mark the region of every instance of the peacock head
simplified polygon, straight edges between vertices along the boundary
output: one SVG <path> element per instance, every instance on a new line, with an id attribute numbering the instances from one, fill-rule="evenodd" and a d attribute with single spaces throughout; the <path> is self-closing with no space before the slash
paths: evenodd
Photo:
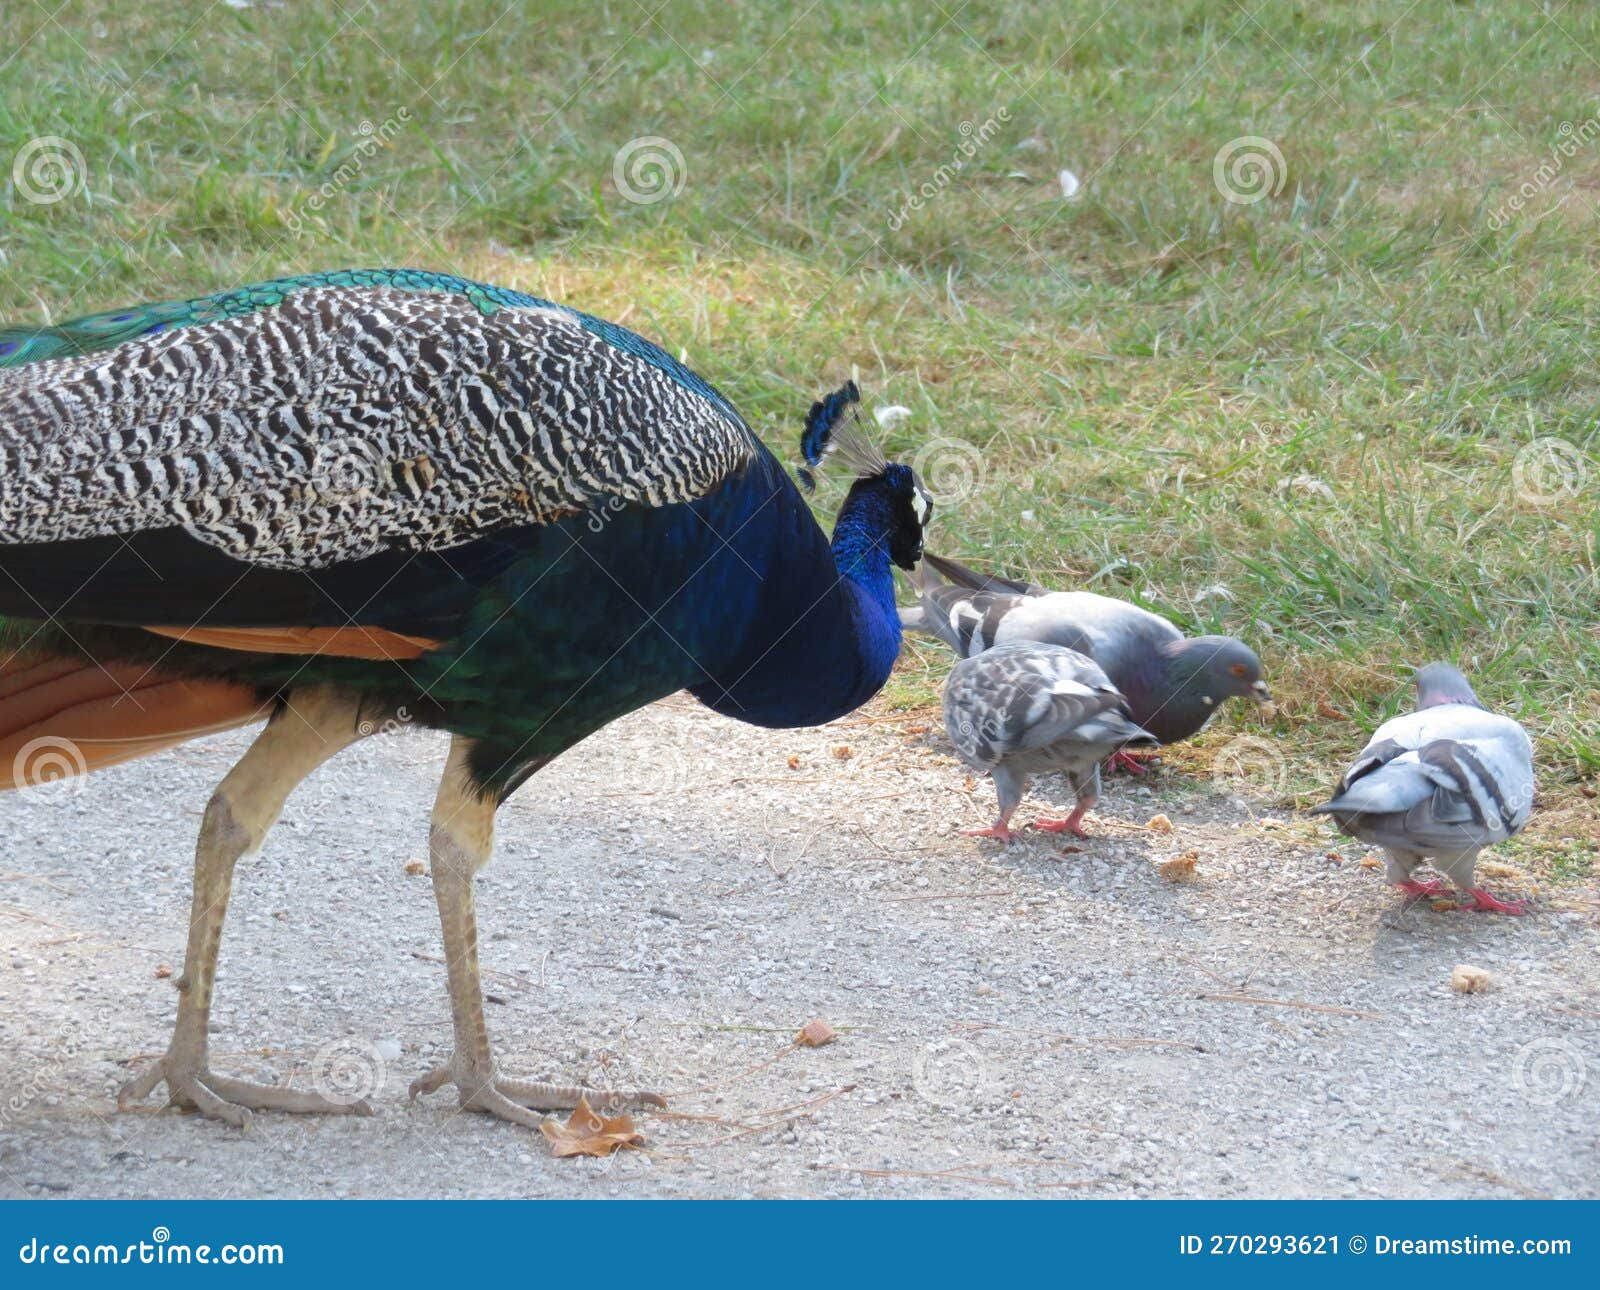
<path id="1" fill-rule="evenodd" d="M 815 487 L 814 473 L 825 459 L 836 456 L 853 468 L 856 476 L 841 512 L 841 519 L 847 515 L 873 520 L 894 564 L 908 571 L 914 568 L 923 555 L 924 534 L 932 515 L 932 497 L 909 466 L 889 461 L 860 428 L 860 390 L 852 380 L 810 407 L 800 446 L 806 465 L 797 472 L 803 486 L 809 493 Z"/>

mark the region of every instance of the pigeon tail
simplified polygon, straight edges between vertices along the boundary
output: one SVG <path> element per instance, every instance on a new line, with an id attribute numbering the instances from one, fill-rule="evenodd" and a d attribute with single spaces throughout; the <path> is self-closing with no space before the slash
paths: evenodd
<path id="1" fill-rule="evenodd" d="M 1044 590 L 1033 584 L 1013 580 L 1000 576 L 980 573 L 950 559 L 925 552 L 923 560 L 947 582 L 974 591 L 1034 597 L 1044 594 Z"/>
<path id="2" fill-rule="evenodd" d="M 1310 814 L 1392 814 L 1408 811 L 1433 793 L 1436 786 L 1413 762 L 1387 764 L 1365 774 L 1328 802 L 1313 808 Z"/>

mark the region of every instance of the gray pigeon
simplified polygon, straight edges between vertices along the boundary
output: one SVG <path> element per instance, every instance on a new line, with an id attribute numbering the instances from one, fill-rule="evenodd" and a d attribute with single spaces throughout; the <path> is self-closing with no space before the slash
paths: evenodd
<path id="1" fill-rule="evenodd" d="M 1126 699 L 1134 721 L 1164 745 L 1196 734 L 1224 700 L 1240 696 L 1262 703 L 1271 701 L 1258 656 L 1240 640 L 1219 636 L 1186 637 L 1168 620 L 1125 602 L 1088 592 L 1049 592 L 1036 585 L 980 574 L 948 559 L 925 553 L 923 561 L 909 576 L 921 599 L 917 607 L 900 609 L 902 627 L 936 635 L 966 658 L 1000 645 L 1026 640 L 1057 645 L 1085 653 L 1098 663 Z M 1118 761 L 1134 770 L 1137 765 L 1123 755 Z"/>
<path id="2" fill-rule="evenodd" d="M 1086 837 L 1081 820 L 1099 798 L 1101 760 L 1127 744 L 1153 746 L 1156 739 L 1131 721 L 1124 699 L 1102 669 L 1084 654 L 1055 645 L 1025 642 L 1000 646 L 959 662 L 949 674 L 943 701 L 946 731 L 959 753 L 971 766 L 992 773 L 999 797 L 999 817 L 992 827 L 967 832 L 1008 842 L 1014 835 L 1009 823 L 1032 773 L 1064 771 L 1076 794 L 1076 807 L 1065 819 L 1038 818 L 1032 827 Z"/>
<path id="3" fill-rule="evenodd" d="M 1385 849 L 1388 878 L 1412 899 L 1449 892 L 1442 883 L 1415 881 L 1413 871 L 1427 859 L 1481 910 L 1521 915 L 1523 906 L 1498 900 L 1472 880 L 1479 850 L 1517 834 L 1530 816 L 1534 789 L 1531 740 L 1516 720 L 1486 711 L 1462 674 L 1447 664 L 1433 662 L 1416 673 L 1417 710 L 1383 723 L 1342 778 L 1332 799 L 1312 812 L 1331 814 L 1342 832 Z"/>

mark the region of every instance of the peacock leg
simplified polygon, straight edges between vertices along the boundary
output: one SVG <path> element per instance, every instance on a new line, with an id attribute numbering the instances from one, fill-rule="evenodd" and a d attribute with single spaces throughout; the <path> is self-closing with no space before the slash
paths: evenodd
<path id="1" fill-rule="evenodd" d="M 638 1105 L 666 1106 L 659 1094 L 632 1090 L 597 1090 L 506 1078 L 498 1076 L 484 1018 L 473 888 L 474 876 L 491 855 L 496 798 L 484 795 L 472 782 L 467 763 L 471 740 L 454 738 L 433 811 L 430 839 L 433 884 L 441 921 L 454 1033 L 454 1050 L 451 1061 L 412 1082 L 409 1096 L 434 1092 L 447 1083 L 455 1084 L 461 1106 L 535 1128 L 542 1122 L 534 1110 L 572 1109 L 585 1097 L 596 1110 Z"/>
<path id="2" fill-rule="evenodd" d="M 293 693 L 214 792 L 205 811 L 197 844 L 189 932 L 182 974 L 175 983 L 180 992 L 177 1021 L 167 1052 L 149 1069 L 122 1087 L 116 1099 L 123 1110 L 166 1082 L 170 1104 L 193 1108 L 240 1128 L 249 1127 L 251 1108 L 308 1113 L 371 1114 L 365 1100 L 338 1102 L 315 1093 L 259 1085 L 214 1074 L 208 1067 L 208 1025 L 223 927 L 236 861 L 259 848 L 292 789 L 320 764 L 361 736 L 358 707 L 350 698 L 322 689 Z"/>

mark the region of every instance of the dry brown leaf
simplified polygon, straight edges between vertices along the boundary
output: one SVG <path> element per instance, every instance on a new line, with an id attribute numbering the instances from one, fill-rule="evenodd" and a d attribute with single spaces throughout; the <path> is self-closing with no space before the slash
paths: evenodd
<path id="1" fill-rule="evenodd" d="M 1316 709 L 1319 715 L 1326 719 L 1338 721 L 1347 721 L 1351 719 L 1348 714 L 1339 709 L 1325 699 L 1318 699 Z"/>
<path id="2" fill-rule="evenodd" d="M 926 733 L 929 727 L 925 724 L 919 723 L 905 726 L 903 733 L 909 736 L 921 735 Z"/>
<path id="3" fill-rule="evenodd" d="M 800 767 L 801 761 L 799 754 L 791 754 L 787 759 L 786 764 L 789 770 L 795 770 Z"/>
<path id="4" fill-rule="evenodd" d="M 1150 831 L 1162 833 L 1169 833 L 1173 831 L 1173 823 L 1166 814 L 1157 814 L 1148 821 L 1145 827 Z"/>
<path id="5" fill-rule="evenodd" d="M 798 1033 L 796 1043 L 808 1047 L 821 1047 L 834 1041 L 837 1037 L 837 1033 L 824 1019 L 816 1018 L 807 1023 Z"/>
<path id="6" fill-rule="evenodd" d="M 1451 974 L 1451 986 L 1457 992 L 1465 994 L 1483 992 L 1489 988 L 1492 980 L 1491 974 L 1487 970 L 1467 964 L 1459 964 L 1454 967 Z"/>
<path id="7" fill-rule="evenodd" d="M 1198 851 L 1190 850 L 1158 864 L 1158 871 L 1163 878 L 1173 882 L 1193 881 L 1197 876 Z"/>
<path id="8" fill-rule="evenodd" d="M 157 980 L 171 978 L 172 972 L 172 968 L 166 964 L 160 964 L 155 968 L 154 975 Z"/>
<path id="9" fill-rule="evenodd" d="M 1287 827 L 1284 821 L 1278 819 L 1273 817 L 1263 817 L 1259 822 L 1259 826 L 1264 830 L 1280 830 Z"/>
<path id="10" fill-rule="evenodd" d="M 645 1136 L 637 1131 L 630 1116 L 605 1117 L 594 1111 L 583 1097 L 567 1122 L 564 1126 L 553 1119 L 544 1121 L 539 1127 L 552 1146 L 553 1155 L 558 1158 L 574 1156 L 606 1157 L 622 1147 L 637 1148 L 643 1144 Z"/>
<path id="11" fill-rule="evenodd" d="M 1358 863 L 1360 869 L 1369 871 L 1377 869 L 1381 867 L 1381 863 L 1378 857 L 1372 853 L 1367 853 Z"/>
<path id="12" fill-rule="evenodd" d="M 423 861 L 417 859 L 413 859 L 406 862 L 404 869 L 405 874 L 412 876 L 420 876 L 426 874 L 426 866 Z"/>
<path id="13" fill-rule="evenodd" d="M 1523 872 L 1513 866 L 1490 860 L 1480 860 L 1476 867 L 1476 872 L 1481 876 L 1492 879 L 1517 881 L 1524 880 L 1525 876 Z"/>
<path id="14" fill-rule="evenodd" d="M 843 760 L 849 760 L 855 755 L 854 750 L 850 745 L 846 744 L 835 745 L 831 750 L 832 754 L 836 759 Z"/>

